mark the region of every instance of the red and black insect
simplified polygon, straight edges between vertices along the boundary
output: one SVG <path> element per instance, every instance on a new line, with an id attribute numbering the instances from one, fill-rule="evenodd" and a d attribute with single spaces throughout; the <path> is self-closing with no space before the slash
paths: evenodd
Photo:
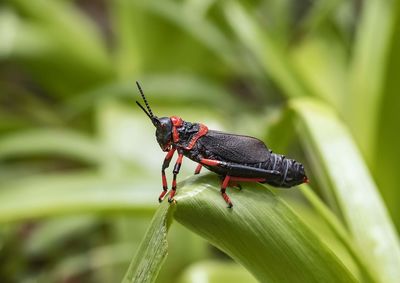
<path id="1" fill-rule="evenodd" d="M 275 154 L 261 141 L 253 137 L 231 134 L 208 129 L 204 124 L 187 122 L 176 116 L 158 118 L 153 114 L 138 82 L 136 82 L 138 88 L 144 101 L 148 111 L 136 100 L 137 105 L 145 112 L 156 128 L 156 137 L 161 149 L 167 153 L 162 166 L 162 178 L 163 190 L 159 198 L 160 203 L 168 191 L 165 169 L 168 168 L 175 151 L 179 153 L 174 167 L 173 174 L 172 188 L 168 201 L 171 202 L 176 192 L 176 179 L 184 156 L 198 163 L 195 174 L 199 174 L 203 166 L 223 177 L 220 190 L 223 198 L 231 209 L 232 203 L 225 191 L 229 184 L 244 181 L 266 183 L 276 187 L 288 188 L 297 185 L 308 182 L 303 165 L 295 160 L 287 158 L 283 155 Z"/>

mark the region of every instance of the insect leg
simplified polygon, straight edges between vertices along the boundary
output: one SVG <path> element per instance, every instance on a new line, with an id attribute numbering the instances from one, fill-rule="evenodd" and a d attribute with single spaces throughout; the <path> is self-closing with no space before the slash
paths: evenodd
<path id="1" fill-rule="evenodd" d="M 195 175 L 199 174 L 202 168 L 202 164 L 199 163 L 196 168 L 194 173 Z"/>
<path id="2" fill-rule="evenodd" d="M 266 180 L 266 178 L 251 178 L 235 177 L 231 177 L 231 181 L 244 182 L 265 182 Z"/>
<path id="3" fill-rule="evenodd" d="M 231 176 L 243 176 L 243 178 L 258 179 L 266 179 L 266 176 L 270 175 L 275 176 L 281 176 L 280 172 L 276 170 L 268 170 L 260 168 L 253 167 L 246 165 L 238 164 L 229 162 L 221 161 L 210 159 L 200 159 L 201 164 L 209 166 L 223 168 Z M 260 181 L 254 180 L 258 182 Z"/>
<path id="4" fill-rule="evenodd" d="M 163 190 L 159 197 L 159 201 L 160 203 L 163 199 L 168 190 L 168 187 L 165 173 L 165 169 L 169 167 L 170 162 L 173 156 L 176 149 L 172 148 L 167 154 L 164 160 L 162 167 L 162 180 Z"/>
<path id="5" fill-rule="evenodd" d="M 267 170 L 246 165 L 239 164 L 228 162 L 210 159 L 201 159 L 200 163 L 206 166 L 214 167 L 218 167 L 224 170 L 221 170 L 226 173 L 225 177 L 221 185 L 221 193 L 223 198 L 228 205 L 228 209 L 233 206 L 230 199 L 226 193 L 226 188 L 230 181 L 236 181 L 264 182 L 268 176 L 275 176 L 273 177 L 281 176 L 281 172 L 274 170 Z"/>
<path id="6" fill-rule="evenodd" d="M 223 199 L 228 204 L 228 208 L 232 208 L 233 206 L 232 202 L 231 202 L 229 197 L 226 193 L 226 189 L 228 186 L 231 179 L 231 176 L 227 174 L 222 180 L 221 185 L 220 191 Z M 221 162 L 216 160 L 206 159 L 201 159 L 201 163 L 202 163 L 209 166 L 218 166 L 222 164 L 220 163 L 224 163 L 225 165 L 225 162 Z"/>
<path id="7" fill-rule="evenodd" d="M 231 177 L 228 175 L 226 175 L 221 185 L 221 194 L 223 198 L 228 205 L 228 208 L 232 208 L 233 205 L 231 201 L 230 200 L 229 196 L 225 192 L 228 185 Z"/>
<path id="8" fill-rule="evenodd" d="M 170 195 L 168 199 L 169 202 L 172 202 L 173 200 L 173 198 L 176 192 L 176 178 L 178 173 L 179 173 L 183 157 L 183 155 L 180 151 L 178 154 L 178 157 L 174 167 L 173 174 L 173 178 L 171 191 Z"/>

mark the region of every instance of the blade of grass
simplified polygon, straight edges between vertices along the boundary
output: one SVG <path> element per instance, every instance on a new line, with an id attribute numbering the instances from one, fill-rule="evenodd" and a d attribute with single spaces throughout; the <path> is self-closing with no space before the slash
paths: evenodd
<path id="1" fill-rule="evenodd" d="M 291 101 L 290 108 L 296 113 L 295 120 L 301 133 L 300 137 L 306 146 L 308 152 L 317 162 L 317 166 L 324 171 L 327 181 L 321 183 L 325 189 L 330 191 L 336 198 L 338 206 L 352 237 L 362 252 L 370 268 L 381 282 L 397 282 L 400 277 L 400 249 L 397 236 L 392 223 L 375 185 L 361 156 L 348 131 L 335 114 L 328 106 L 315 100 L 303 98 Z"/>
<path id="2" fill-rule="evenodd" d="M 104 161 L 105 152 L 102 149 L 96 142 L 87 136 L 73 131 L 58 129 L 41 129 L 39 130 L 28 130 L 2 137 L 0 140 L 0 159 L 15 157 L 25 157 L 28 155 L 34 156 L 53 155 L 57 155 L 72 158 L 93 164 L 98 164 Z"/>
<path id="3" fill-rule="evenodd" d="M 0 10 L 0 59 L 12 57 L 26 57 L 37 56 L 40 54 L 45 54 L 54 47 L 54 44 L 49 36 L 41 29 L 28 24 L 19 17 L 15 11 L 9 8 L 2 8 Z"/>
<path id="4" fill-rule="evenodd" d="M 167 233 L 171 222 L 171 217 L 173 210 L 173 206 L 170 206 L 168 202 L 164 201 L 157 210 L 143 240 L 140 245 L 139 249 L 131 263 L 121 283 L 139 282 L 144 283 L 149 283 L 155 281 L 164 261 L 165 261 L 168 251 Z"/>
<path id="5" fill-rule="evenodd" d="M 343 0 L 329 0 L 327 1 L 315 1 L 305 17 L 301 20 L 299 30 L 306 33 L 311 33 L 322 26 L 326 22 L 333 16 L 334 12 L 338 7 L 338 6 L 344 2 Z"/>
<path id="6" fill-rule="evenodd" d="M 353 54 L 354 54 L 350 69 L 350 86 L 351 95 L 345 97 L 347 109 L 347 113 L 346 117 L 352 131 L 368 164 L 372 164 L 378 127 L 378 120 L 381 103 L 384 79 L 386 75 L 386 66 L 389 61 L 388 55 L 390 50 L 390 46 L 395 29 L 395 18 L 397 10 L 393 6 L 392 1 L 381 1 L 371 0 L 365 2 L 363 6 L 361 20 L 357 33 Z"/>
<path id="7" fill-rule="evenodd" d="M 110 57 L 98 29 L 89 18 L 70 1 L 48 1 L 44 0 L 32 1 L 11 0 L 6 2 L 18 12 L 19 22 L 15 29 L 11 49 L 9 50 L 10 58 L 18 62 L 22 70 L 34 79 L 35 83 L 45 88 L 47 93 L 52 96 L 70 96 L 83 89 L 92 87 L 100 81 L 109 79 L 113 74 Z"/>
<path id="8" fill-rule="evenodd" d="M 229 255 L 236 261 L 244 266 L 259 280 L 263 282 L 356 282 L 357 280 L 328 247 L 321 242 L 318 238 L 282 200 L 265 187 L 260 185 L 246 185 L 242 191 L 233 189 L 228 192 L 234 204 L 233 209 L 228 209 L 219 192 L 219 179 L 213 175 L 203 175 L 187 179 L 181 186 L 176 199 L 177 203 L 174 214 L 176 220 L 191 230 L 198 234 Z"/>
<path id="9" fill-rule="evenodd" d="M 226 282 L 235 283 L 240 283 L 244 282 L 249 283 L 256 283 L 258 282 L 248 271 L 238 264 L 233 262 L 217 260 L 206 260 L 208 261 L 199 262 L 192 265 L 188 267 L 178 281 L 180 283 L 195 283 L 199 282 L 216 283 Z"/>
<path id="10" fill-rule="evenodd" d="M 107 52 L 97 29 L 93 23 L 78 10 L 75 6 L 68 2 L 60 1 L 50 1 L 42 0 L 34 1 L 12 0 L 8 2 L 24 14 L 25 18 L 33 23 L 43 27 L 52 35 L 53 39 L 64 45 L 63 48 L 70 53 L 69 55 L 75 56 L 92 67 L 102 70 L 108 68 L 109 60 Z"/>
<path id="11" fill-rule="evenodd" d="M 265 72 L 284 90 L 285 95 L 293 97 L 309 95 L 310 93 L 300 79 L 299 80 L 292 62 L 288 59 L 288 55 L 285 51 L 285 47 L 276 40 L 266 31 L 261 29 L 250 15 L 245 10 L 241 5 L 233 1 L 226 1 L 224 8 L 225 15 L 234 32 L 238 37 L 242 44 L 249 49 L 259 64 L 263 67 Z"/>
<path id="12" fill-rule="evenodd" d="M 354 261 L 356 262 L 363 278 L 363 282 L 380 282 L 373 277 L 375 276 L 369 268 L 357 247 L 353 242 L 349 234 L 342 224 L 338 219 L 329 209 L 317 196 L 311 189 L 309 190 L 300 190 L 309 202 L 314 208 L 325 222 L 330 229 L 330 230 L 343 245 L 344 245 Z"/>
<path id="13" fill-rule="evenodd" d="M 115 270 L 120 264 L 124 264 L 129 261 L 130 256 L 129 251 L 135 247 L 131 244 L 121 243 L 105 246 L 101 246 L 93 249 L 88 252 L 66 257 L 61 262 L 57 264 L 48 272 L 43 272 L 38 281 L 43 282 L 59 282 L 65 281 L 72 277 L 77 277 L 81 274 L 95 272 L 97 279 L 95 282 L 108 282 L 98 276 L 103 270 L 110 266 Z"/>
<path id="14" fill-rule="evenodd" d="M 233 69 L 240 71 L 241 67 L 232 51 L 232 44 L 222 32 L 205 17 L 203 13 L 198 13 L 196 6 L 189 3 L 192 1 L 187 1 L 185 5 L 170 0 L 166 1 L 141 1 L 136 1 L 137 4 L 144 8 L 165 18 L 187 32 L 214 53 L 223 61 Z"/>
<path id="15" fill-rule="evenodd" d="M 151 97 L 151 101 L 155 103 L 160 102 L 164 105 L 168 104 L 175 105 L 181 101 L 185 106 L 189 102 L 212 106 L 224 101 L 222 106 L 228 108 L 233 108 L 235 104 L 232 99 L 232 95 L 219 85 L 203 78 L 188 74 L 178 73 L 157 73 L 141 76 L 140 82 L 145 92 Z M 81 93 L 68 102 L 68 116 L 72 118 L 78 115 L 94 105 L 98 101 L 106 98 L 108 99 L 116 97 L 125 97 L 129 99 L 133 102 L 138 99 L 138 92 L 137 87 L 134 82 L 137 78 L 132 77 L 127 80 L 103 85 L 87 92 Z"/>
<path id="16" fill-rule="evenodd" d="M 392 8 L 397 10 L 396 14 L 397 20 L 394 26 L 396 30 L 393 33 L 394 37 L 390 52 L 388 66 L 385 79 L 382 102 L 382 106 L 379 119 L 378 132 L 376 133 L 377 141 L 375 145 L 373 162 L 370 165 L 385 201 L 392 215 L 393 220 L 397 225 L 397 231 L 400 231 L 400 206 L 398 205 L 400 201 L 399 178 L 398 162 L 400 159 L 400 150 L 398 150 L 400 142 L 400 125 L 398 121 L 400 105 L 400 94 L 399 96 L 400 82 L 398 75 L 400 71 L 400 3 L 398 0 L 396 6 Z"/>
<path id="17" fill-rule="evenodd" d="M 348 96 L 347 61 L 347 56 L 345 48 L 340 40 L 334 34 L 326 32 L 323 34 L 306 38 L 296 48 L 292 53 L 293 62 L 296 66 L 302 79 L 307 82 L 315 95 L 322 98 L 331 104 L 339 111 L 343 111 L 344 105 L 347 101 Z"/>
<path id="18" fill-rule="evenodd" d="M 136 215 L 147 215 L 155 210 L 157 204 L 156 195 L 159 193 L 158 186 L 137 182 L 138 178 L 131 176 L 129 178 L 109 179 L 90 172 L 83 173 L 55 175 L 49 176 L 49 175 L 33 177 L 7 183 L 2 183 L 0 193 L 0 223 L 12 222 L 44 217 L 83 213 L 100 213 L 107 212 L 114 213 L 123 212 Z"/>
<path id="19" fill-rule="evenodd" d="M 46 255 L 53 251 L 62 249 L 65 242 L 74 237 L 76 238 L 85 235 L 101 225 L 101 218 L 90 215 L 78 215 L 80 216 L 64 217 L 65 218 L 59 217 L 45 221 L 40 221 L 39 227 L 33 231 L 28 239 L 23 243 L 25 254 L 29 257 L 38 257 Z"/>
<path id="20" fill-rule="evenodd" d="M 124 79 L 137 73 L 140 68 L 141 58 L 138 48 L 137 36 L 133 27 L 137 26 L 139 24 L 136 18 L 140 17 L 140 12 L 134 6 L 133 1 L 127 0 L 117 0 L 111 2 L 111 13 L 116 35 L 116 48 L 114 53 L 117 71 L 120 78 Z"/>

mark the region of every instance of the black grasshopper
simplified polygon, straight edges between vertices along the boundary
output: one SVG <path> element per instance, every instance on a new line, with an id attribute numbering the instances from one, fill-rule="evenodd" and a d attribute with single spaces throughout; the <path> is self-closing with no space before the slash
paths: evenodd
<path id="1" fill-rule="evenodd" d="M 138 82 L 136 82 L 138 88 L 144 101 L 148 111 L 136 100 L 137 105 L 145 112 L 156 128 L 156 137 L 161 149 L 167 153 L 162 166 L 162 178 L 163 190 L 159 198 L 160 203 L 168 191 L 165 169 L 168 168 L 175 151 L 179 152 L 174 168 L 172 186 L 168 201 L 172 202 L 176 191 L 176 178 L 181 166 L 183 156 L 199 163 L 195 171 L 197 175 L 203 166 L 223 177 L 220 191 L 229 208 L 233 205 L 225 191 L 229 184 L 244 181 L 266 183 L 274 186 L 287 188 L 308 182 L 303 165 L 295 160 L 287 158 L 283 155 L 275 154 L 261 141 L 253 137 L 233 134 L 210 130 L 204 124 L 187 122 L 176 116 L 158 118 L 154 116 L 141 88 Z"/>

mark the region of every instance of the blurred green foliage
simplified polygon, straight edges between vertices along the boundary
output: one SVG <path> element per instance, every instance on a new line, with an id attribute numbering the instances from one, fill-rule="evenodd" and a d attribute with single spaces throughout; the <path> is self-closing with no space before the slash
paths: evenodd
<path id="1" fill-rule="evenodd" d="M 320 0 L 316 1 L 267 0 L 261 1 L 147 0 L 5 0 L 0 3 L 0 223 L 0 282 L 119 282 L 136 251 L 157 206 L 157 198 L 161 189 L 159 172 L 163 156 L 154 138 L 154 128 L 133 102 L 139 97 L 133 81 L 140 81 L 157 116 L 178 115 L 189 121 L 200 121 L 214 128 L 255 136 L 265 141 L 272 149 L 304 161 L 312 181 L 312 187 L 338 219 L 361 250 L 374 250 L 368 236 L 374 234 L 378 240 L 383 232 L 398 247 L 398 236 L 391 229 L 391 218 L 400 229 L 400 191 L 398 187 L 399 134 L 400 82 L 397 77 L 400 71 L 400 4 L 396 1 L 365 0 L 361 1 Z M 212 282 L 219 282 L 230 265 L 238 280 L 250 276 L 244 269 L 225 261 L 225 256 L 209 246 L 203 239 L 174 223 L 169 234 L 169 255 L 156 282 L 193 282 L 200 273 Z M 277 191 L 306 222 L 322 223 L 307 214 L 324 214 L 322 210 L 314 211 L 294 189 L 289 192 Z M 367 264 L 372 270 L 378 256 L 395 261 L 398 250 L 389 255 L 383 252 Z M 181 176 L 190 176 L 195 165 L 185 160 Z M 356 192 L 373 201 L 360 206 L 352 192 Z M 382 274 L 379 281 L 391 271 L 376 264 L 374 273 Z M 333 142 L 342 137 L 345 141 L 344 151 Z M 386 207 L 382 205 L 376 189 L 381 193 Z M 382 219 L 385 228 L 373 226 Z M 213 264 L 222 266 L 219 275 Z M 323 233 L 329 240 L 331 232 Z"/>

